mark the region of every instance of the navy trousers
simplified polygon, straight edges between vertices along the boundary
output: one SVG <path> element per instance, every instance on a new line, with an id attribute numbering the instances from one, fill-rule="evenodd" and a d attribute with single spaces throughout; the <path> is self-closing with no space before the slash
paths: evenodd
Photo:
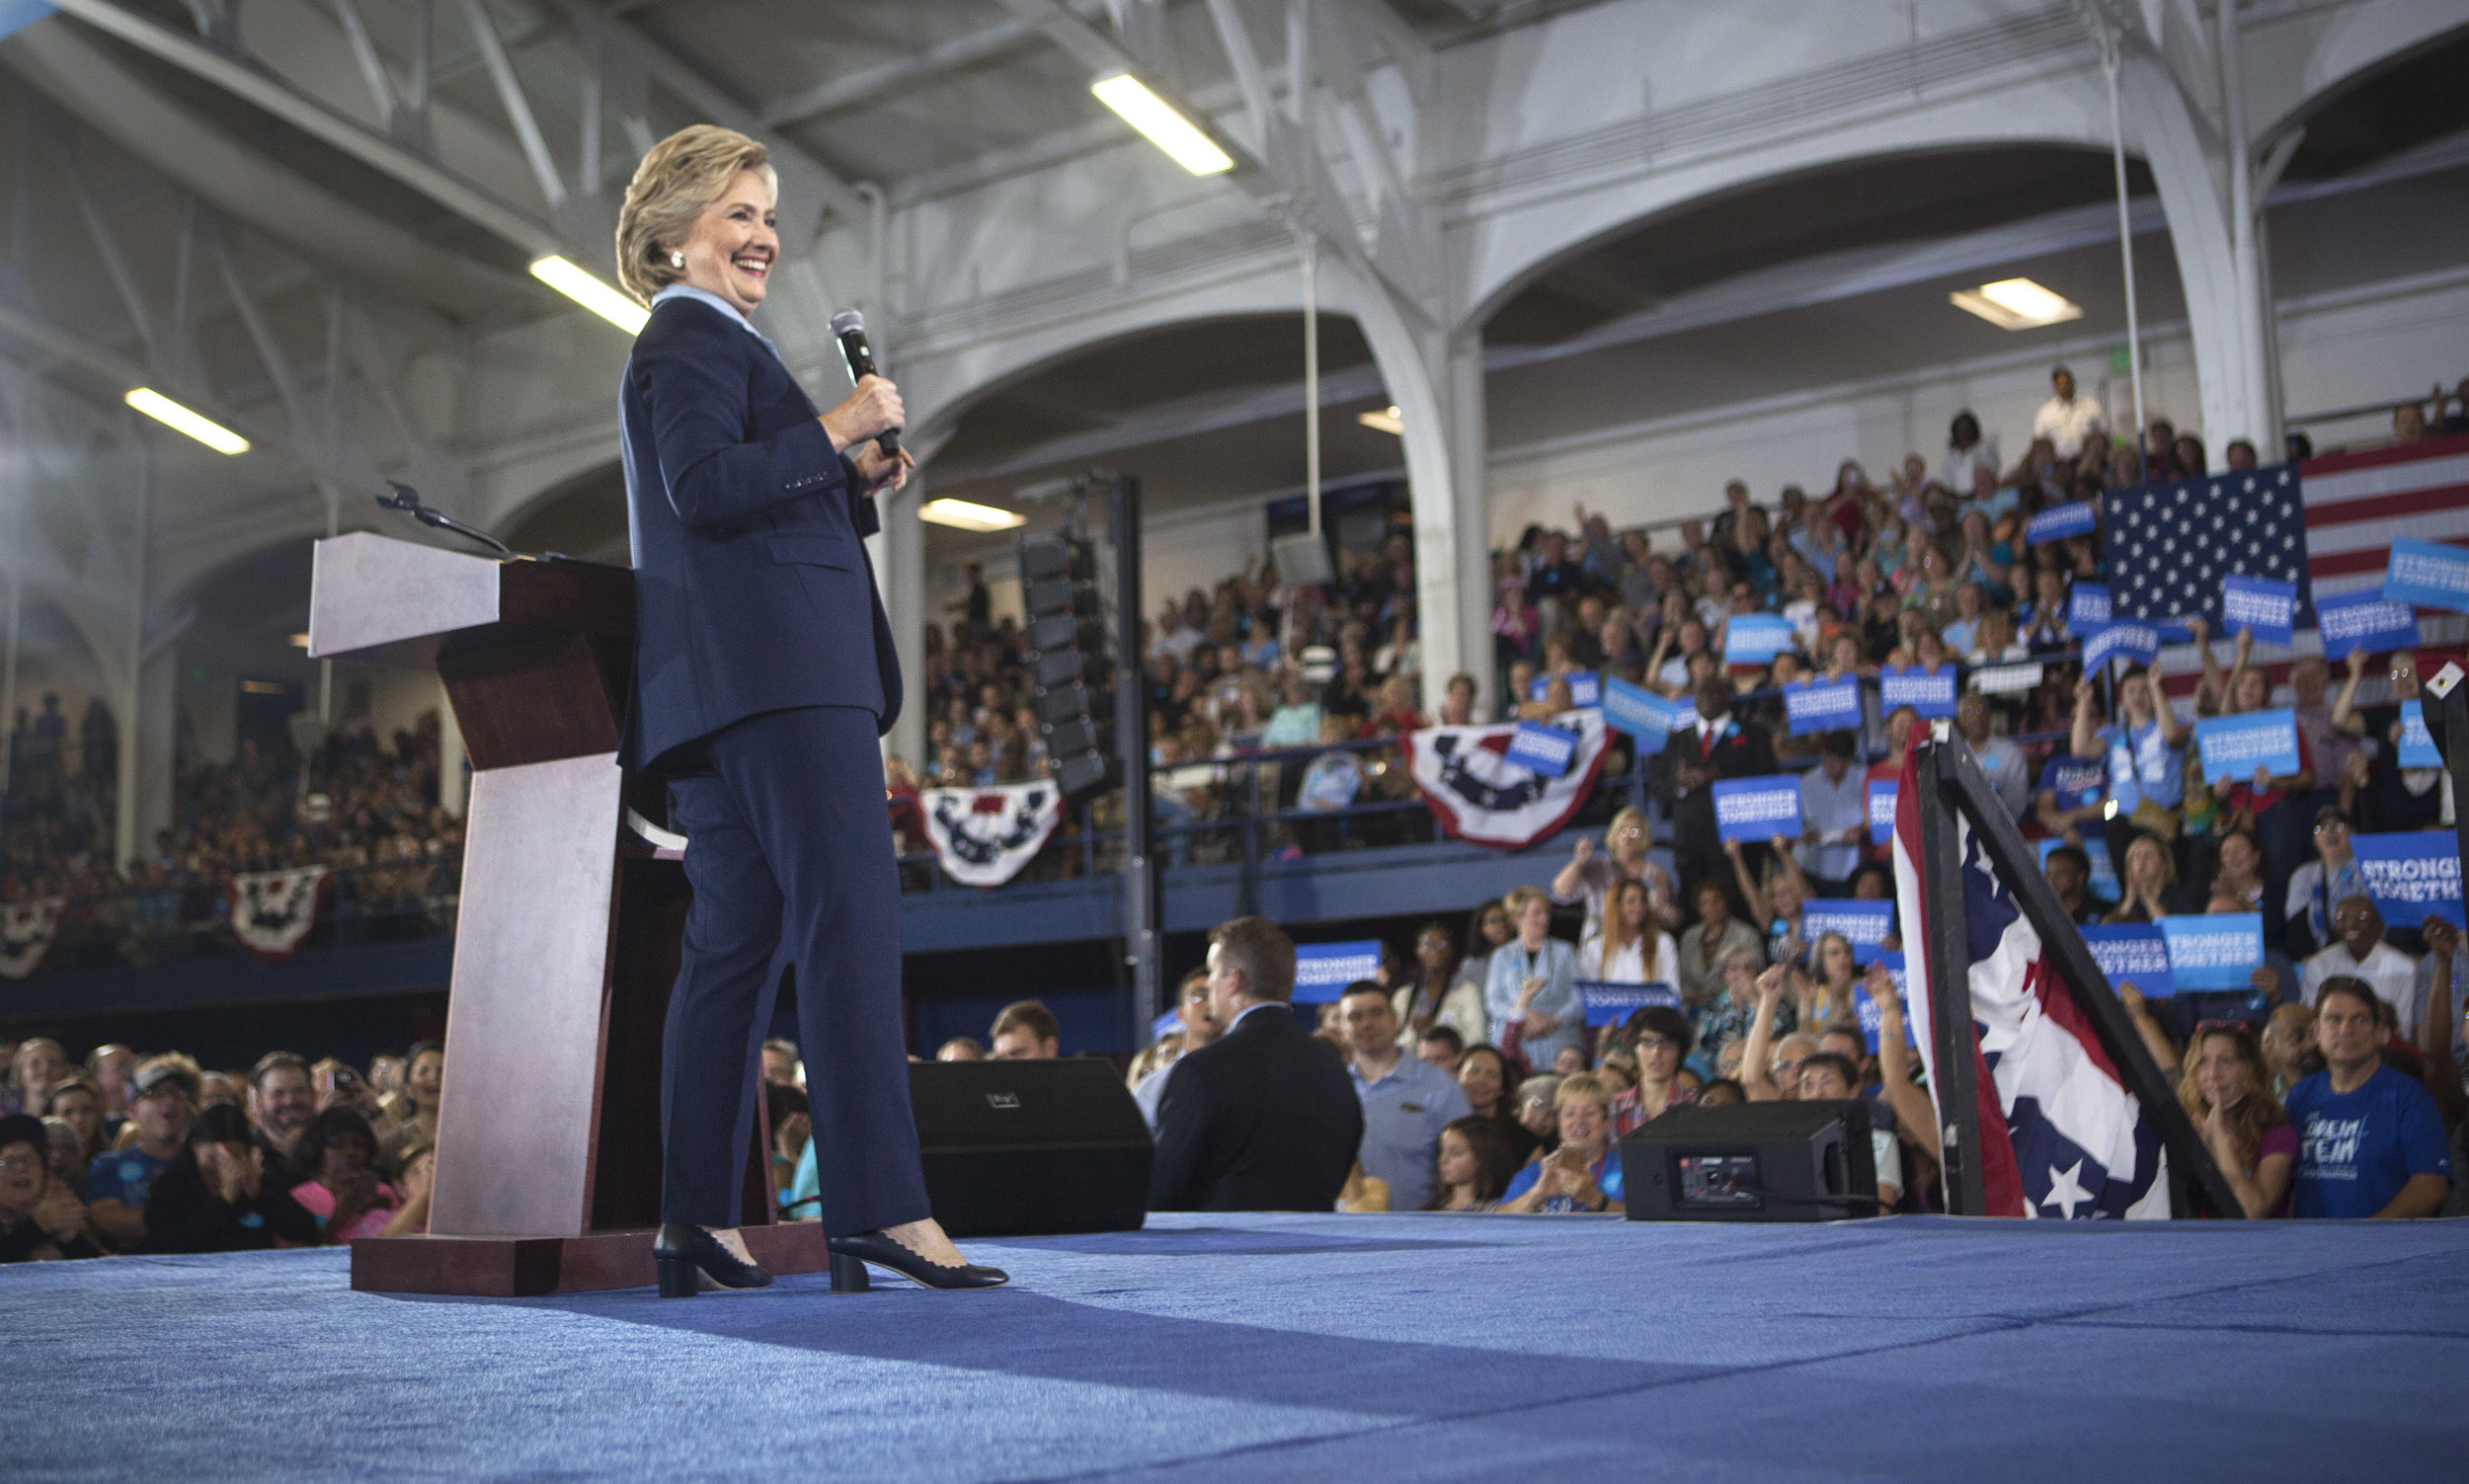
<path id="1" fill-rule="evenodd" d="M 664 1219 L 720 1228 L 739 1224 L 739 1202 L 753 1131 L 761 1039 L 772 1017 L 783 970 L 793 967 L 820 1182 L 820 1216 L 831 1236 L 868 1231 L 930 1215 L 912 1108 L 901 1010 L 900 898 L 873 713 L 852 707 L 809 707 L 763 714 L 736 723 L 706 741 L 699 768 L 671 782 L 672 826 L 689 837 L 682 864 L 693 893 L 664 1046 Z"/>

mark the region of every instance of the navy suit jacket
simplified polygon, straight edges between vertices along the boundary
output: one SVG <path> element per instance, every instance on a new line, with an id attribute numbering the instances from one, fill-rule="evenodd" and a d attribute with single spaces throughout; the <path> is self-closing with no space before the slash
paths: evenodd
<path id="1" fill-rule="evenodd" d="M 1288 1005 L 1271 1005 L 1246 1012 L 1217 1041 L 1175 1061 L 1163 1086 L 1152 1173 L 1152 1211 L 1332 1211 L 1358 1155 L 1365 1128 L 1361 1102 L 1341 1054 L 1304 1028 Z"/>
<path id="2" fill-rule="evenodd" d="M 637 657 L 620 763 L 647 768 L 675 749 L 756 714 L 803 706 L 839 705 L 869 709 L 887 733 L 902 704 L 902 682 L 890 628 L 862 540 L 880 528 L 873 499 L 861 495 L 853 466 L 834 450 L 813 404 L 772 351 L 743 325 L 707 303 L 683 296 L 660 302 L 636 341 L 621 387 L 622 445 L 638 601 Z"/>

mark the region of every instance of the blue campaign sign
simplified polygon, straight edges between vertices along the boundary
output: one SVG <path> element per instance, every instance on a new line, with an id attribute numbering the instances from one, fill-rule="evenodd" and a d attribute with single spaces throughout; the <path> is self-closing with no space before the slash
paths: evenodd
<path id="1" fill-rule="evenodd" d="M 2301 770 L 2294 711 L 2288 707 L 2240 715 L 2196 720 L 2194 731 L 2206 783 L 2252 779 L 2259 766 L 2274 777 L 2292 776 Z"/>
<path id="2" fill-rule="evenodd" d="M 1337 1000 L 1349 983 L 1374 978 L 1382 964 L 1384 945 L 1376 939 L 1330 943 L 1297 945 L 1296 981 L 1292 999 L 1304 1003 L 1322 1003 Z"/>
<path id="3" fill-rule="evenodd" d="M 2387 601 L 2469 612 L 2469 548 L 2413 538 L 2394 539 L 2381 594 Z"/>
<path id="4" fill-rule="evenodd" d="M 1867 806 L 1870 834 L 1872 843 L 1882 845 L 1892 839 L 1899 787 L 1897 780 L 1871 780 L 1867 789 Z"/>
<path id="5" fill-rule="evenodd" d="M 1952 718 L 1956 708 L 1956 666 L 1943 663 L 1934 674 L 1918 666 L 1903 667 L 1887 666 L 1879 670 L 1880 710 L 1889 715 L 1899 707 L 1909 706 L 1922 718 Z"/>
<path id="6" fill-rule="evenodd" d="M 1695 713 L 1691 703 L 1672 700 L 1619 677 L 1608 677 L 1602 685 L 1602 705 L 1606 725 L 1633 736 L 1641 754 L 1652 755 L 1662 751 L 1670 731 L 1688 723 Z"/>
<path id="7" fill-rule="evenodd" d="M 2092 925 L 2081 929 L 2082 936 L 2113 989 L 2129 981 L 2147 998 L 2174 997 L 2176 990 L 2166 938 L 2159 927 L 2147 924 Z"/>
<path id="8" fill-rule="evenodd" d="M 1602 685 L 1597 671 L 1571 671 L 1562 676 L 1569 686 L 1572 706 L 1580 709 L 1602 705 Z M 1531 680 L 1529 700 L 1541 701 L 1546 698 L 1552 676 L 1548 673 L 1535 675 Z"/>
<path id="9" fill-rule="evenodd" d="M 1856 963 L 1866 968 L 1882 950 L 1883 941 L 1894 929 L 1895 904 L 1889 900 L 1827 898 L 1809 900 L 1803 904 L 1802 939 L 1814 948 L 1824 933 L 1838 933 L 1848 941 Z"/>
<path id="10" fill-rule="evenodd" d="M 2105 838 L 2097 833 L 2085 833 L 2081 847 L 2089 861 L 2090 871 L 2087 892 L 2089 896 L 2102 901 L 2114 902 L 2119 899 L 2121 893 Z M 2038 856 L 2044 870 L 2050 854 L 2065 843 L 2061 838 L 2049 837 L 2037 841 Z"/>
<path id="11" fill-rule="evenodd" d="M 1797 837 L 1802 831 L 1799 782 L 1795 774 L 1714 781 L 1712 787 L 1718 830 L 1722 839 L 1765 842 L 1779 835 Z"/>
<path id="12" fill-rule="evenodd" d="M 1768 664 L 1779 654 L 1793 650 L 1796 636 L 1790 622 L 1776 614 L 1732 614 L 1725 622 L 1723 658 L 1727 664 Z"/>
<path id="13" fill-rule="evenodd" d="M 2424 721 L 2422 703 L 2413 699 L 2402 702 L 2399 709 L 2403 732 L 2397 750 L 2396 763 L 2402 768 L 2433 768 L 2443 766 L 2441 757 L 2431 742 L 2430 734 Z"/>
<path id="14" fill-rule="evenodd" d="M 2432 831 L 2352 835 L 2350 844 L 2375 905 L 2389 927 L 2417 928 L 2429 915 L 2441 916 L 2456 926 L 2469 925 L 2464 920 L 2460 859 L 2452 829 Z"/>
<path id="15" fill-rule="evenodd" d="M 1847 676 L 1837 681 L 1820 678 L 1785 684 L 1783 693 L 1791 735 L 1802 735 L 1859 727 L 1863 720 L 1859 679 Z"/>
<path id="16" fill-rule="evenodd" d="M 2374 655 L 2417 646 L 2420 634 L 2414 610 L 2406 604 L 2390 602 L 2371 589 L 2327 597 L 2317 596 L 2314 607 L 2327 659 L 2340 660 L 2358 649 Z"/>
<path id="17" fill-rule="evenodd" d="M 2165 939 L 2173 977 L 2178 990 L 2233 990 L 2251 987 L 2253 971 L 2265 962 L 2261 913 L 2163 916 L 2157 923 Z"/>
<path id="18" fill-rule="evenodd" d="M 1682 1003 L 1678 988 L 1666 983 L 1622 983 L 1581 979 L 1575 982 L 1584 1007 L 1587 1026 L 1598 1027 L 1623 1024 L 1637 1008 L 1658 1005 L 1678 1010 Z"/>
<path id="19" fill-rule="evenodd" d="M 1576 733 L 1535 722 L 1521 722 L 1516 726 L 1506 751 L 1506 759 L 1542 776 L 1557 778 L 1566 773 L 1581 741 Z"/>
<path id="20" fill-rule="evenodd" d="M 2069 598 L 2068 623 L 2070 628 L 2079 631 L 2096 629 L 2109 623 L 2111 618 L 2111 591 L 2106 584 L 2079 581 L 2072 586 Z"/>
<path id="21" fill-rule="evenodd" d="M 2085 646 L 2085 673 L 2094 675 L 2111 660 L 2124 659 L 2133 663 L 2149 664 L 2157 656 L 2161 642 L 2160 630 L 2152 624 L 2127 621 L 2115 621 L 2103 626 L 2088 637 Z"/>
<path id="22" fill-rule="evenodd" d="M 2296 584 L 2233 574 L 2223 580 L 2221 631 L 2233 638 L 2240 630 L 2251 630 L 2256 641 L 2280 644 L 2291 643 L 2298 600 Z"/>
<path id="23" fill-rule="evenodd" d="M 1904 965 L 1904 956 L 1899 952 L 1880 952 L 1876 960 L 1887 967 L 1893 979 L 1897 999 L 1902 1008 L 1906 1047 L 1917 1047 L 1916 1029 L 1909 1010 L 1908 984 Z M 1853 999 L 1857 1020 L 1863 1031 L 1869 1049 L 1872 1054 L 1878 1050 L 1881 1019 L 1877 1006 L 1869 993 L 1865 981 L 1854 983 Z"/>
<path id="24" fill-rule="evenodd" d="M 2026 545 L 2032 545 L 2094 534 L 2098 524 L 2097 511 L 2090 501 L 2077 501 L 2049 508 L 2032 516 L 2026 526 Z"/>

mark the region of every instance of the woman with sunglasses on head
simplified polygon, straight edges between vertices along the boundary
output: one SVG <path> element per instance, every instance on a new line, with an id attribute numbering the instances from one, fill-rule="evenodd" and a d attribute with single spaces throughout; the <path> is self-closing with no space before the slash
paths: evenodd
<path id="1" fill-rule="evenodd" d="M 2197 1025 L 2187 1049 L 2178 1096 L 2249 1218 L 2285 1215 L 2298 1146 L 2297 1132 L 2270 1089 L 2271 1081 L 2251 1026 L 2239 1021 L 2206 1021 Z"/>

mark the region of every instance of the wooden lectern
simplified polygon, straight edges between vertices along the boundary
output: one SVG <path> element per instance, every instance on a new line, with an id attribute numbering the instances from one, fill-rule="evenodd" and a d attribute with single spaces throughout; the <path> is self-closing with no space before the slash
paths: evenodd
<path id="1" fill-rule="evenodd" d="M 358 532 L 316 544 L 309 644 L 311 657 L 437 669 L 473 765 L 429 1236 L 360 1239 L 351 1246 L 355 1289 L 503 1296 L 652 1285 L 662 1167 L 660 1098 L 662 1035 L 689 894 L 680 865 L 627 825 L 631 780 L 616 764 L 632 660 L 636 598 L 630 570 L 564 560 L 497 560 Z M 740 1227 L 755 1258 L 776 1273 L 825 1272 L 829 1260 L 820 1223 L 775 1223 L 763 1120 L 757 1118 Z"/>

